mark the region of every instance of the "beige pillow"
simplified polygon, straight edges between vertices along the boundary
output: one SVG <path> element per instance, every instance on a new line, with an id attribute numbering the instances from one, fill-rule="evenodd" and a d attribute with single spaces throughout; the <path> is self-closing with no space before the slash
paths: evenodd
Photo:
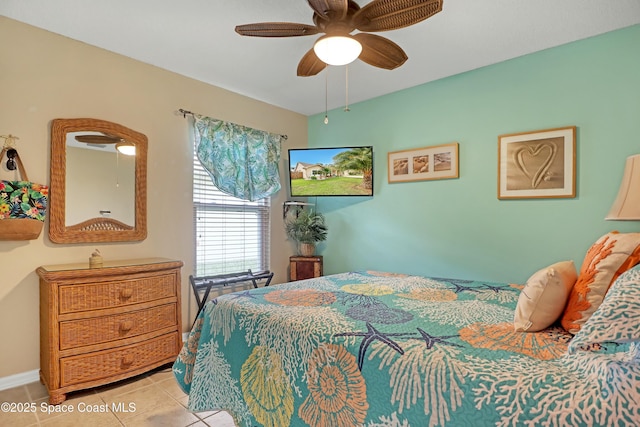
<path id="1" fill-rule="evenodd" d="M 577 279 L 577 273 L 573 261 L 562 261 L 540 270 L 533 274 L 528 280 L 519 297 L 514 318 L 515 332 L 535 332 L 546 328 L 554 323 L 562 314 L 573 286 Z"/>

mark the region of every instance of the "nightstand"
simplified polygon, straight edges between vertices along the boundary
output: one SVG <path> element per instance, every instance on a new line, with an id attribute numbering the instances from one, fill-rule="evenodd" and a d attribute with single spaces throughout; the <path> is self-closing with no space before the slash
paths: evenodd
<path id="1" fill-rule="evenodd" d="M 290 280 L 293 281 L 306 279 L 319 277 L 323 275 L 323 256 L 313 256 L 309 257 L 301 256 L 290 256 Z"/>

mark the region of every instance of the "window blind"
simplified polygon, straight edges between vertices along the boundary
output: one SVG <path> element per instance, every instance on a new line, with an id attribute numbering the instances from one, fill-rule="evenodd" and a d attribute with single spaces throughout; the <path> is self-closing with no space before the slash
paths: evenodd
<path id="1" fill-rule="evenodd" d="M 255 272 L 269 269 L 269 243 L 270 229 L 269 224 L 270 198 L 266 198 L 252 202 L 236 198 L 218 190 L 196 156 L 194 154 L 193 191 L 193 205 L 196 252 L 194 270 L 197 277 L 238 272 L 250 269 Z"/>

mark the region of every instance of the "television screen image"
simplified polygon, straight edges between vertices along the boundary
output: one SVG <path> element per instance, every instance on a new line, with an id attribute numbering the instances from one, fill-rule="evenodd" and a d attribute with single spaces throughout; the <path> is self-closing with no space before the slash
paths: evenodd
<path id="1" fill-rule="evenodd" d="M 291 197 L 340 196 L 373 196 L 373 146 L 359 146 L 356 147 L 320 148 L 298 149 L 289 149 L 289 168 Z"/>

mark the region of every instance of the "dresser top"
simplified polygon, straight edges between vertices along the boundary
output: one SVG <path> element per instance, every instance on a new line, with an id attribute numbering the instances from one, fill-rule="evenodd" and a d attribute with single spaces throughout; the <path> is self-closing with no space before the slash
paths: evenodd
<path id="1" fill-rule="evenodd" d="M 47 278 L 61 278 L 111 276 L 121 274 L 128 274 L 147 271 L 157 271 L 182 267 L 183 263 L 180 261 L 164 258 L 147 258 L 120 260 L 106 260 L 101 267 L 90 267 L 89 262 L 52 265 L 45 265 L 38 268 L 36 272 L 40 277 Z"/>

